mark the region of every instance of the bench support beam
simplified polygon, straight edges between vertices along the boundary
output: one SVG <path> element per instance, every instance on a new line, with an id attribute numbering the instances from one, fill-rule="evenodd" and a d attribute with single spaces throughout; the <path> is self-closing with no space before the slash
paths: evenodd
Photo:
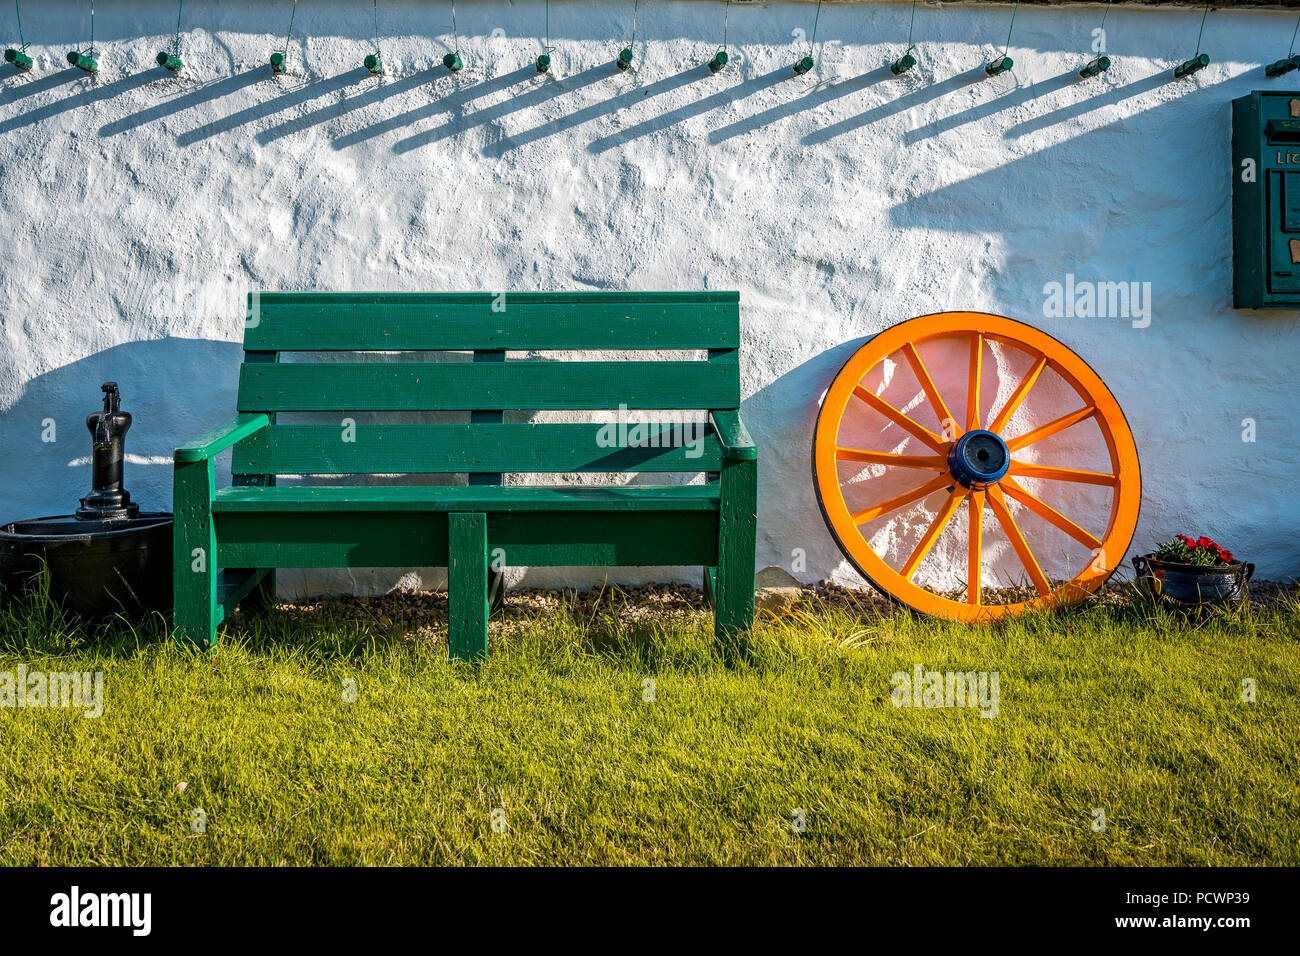
<path id="1" fill-rule="evenodd" d="M 754 575 L 755 571 L 757 467 L 756 460 L 729 460 L 724 463 L 720 478 L 721 494 L 718 547 L 718 560 L 714 588 L 715 602 L 715 636 L 721 642 L 731 641 L 737 634 L 752 628 L 755 606 Z"/>
<path id="2" fill-rule="evenodd" d="M 488 564 L 486 515 L 482 513 L 453 513 L 448 516 L 448 593 L 449 621 L 448 632 L 449 652 L 451 659 L 480 660 L 487 656 L 488 591 Z"/>

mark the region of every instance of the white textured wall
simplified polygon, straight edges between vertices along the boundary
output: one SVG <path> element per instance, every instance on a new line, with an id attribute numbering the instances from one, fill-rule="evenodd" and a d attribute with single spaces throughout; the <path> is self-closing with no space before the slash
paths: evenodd
<path id="1" fill-rule="evenodd" d="M 788 564 L 794 547 L 809 555 L 802 578 L 854 580 L 824 528 L 809 483 L 809 446 L 818 397 L 847 355 L 870 334 L 910 316 L 961 307 L 1023 318 L 1065 341 L 1095 367 L 1125 407 L 1141 452 L 1146 486 L 1137 546 L 1185 529 L 1214 535 L 1273 579 L 1298 572 L 1295 409 L 1300 403 L 1295 312 L 1235 312 L 1231 307 L 1229 101 L 1254 88 L 1283 88 L 1257 65 L 1285 54 L 1293 14 L 1221 11 L 1210 14 L 1204 46 L 1215 62 L 1193 80 L 1166 81 L 1171 66 L 1194 51 L 1200 11 L 1113 8 L 1107 25 L 1110 74 L 1076 83 L 1101 7 L 1021 8 L 1011 46 L 1015 74 L 986 80 L 977 72 L 1005 37 L 1010 7 L 921 6 L 915 22 L 921 66 L 901 80 L 879 70 L 903 49 L 909 5 L 830 4 L 821 11 L 817 70 L 799 79 L 788 73 L 800 50 L 791 31 L 811 29 L 812 4 L 733 5 L 729 23 L 734 65 L 715 78 L 702 69 L 722 31 L 722 4 L 648 1 L 639 9 L 637 73 L 621 76 L 609 67 L 626 33 L 631 4 L 556 0 L 550 15 L 557 79 L 532 74 L 544 17 L 541 3 L 461 2 L 457 16 L 466 71 L 453 78 L 438 66 L 451 35 L 449 6 L 381 2 L 382 47 L 391 75 L 380 83 L 359 72 L 371 26 L 368 3 L 301 3 L 288 77 L 270 77 L 265 58 L 285 29 L 289 4 L 187 2 L 180 80 L 152 67 L 176 20 L 174 3 L 100 3 L 95 31 L 103 71 L 95 81 L 66 68 L 62 55 L 87 32 L 84 3 L 29 3 L 24 28 L 39 64 L 32 75 L 0 77 L 0 323 L 0 520 L 69 511 L 89 482 L 83 415 L 97 406 L 100 380 L 116 378 L 138 423 L 130 435 L 128 485 L 145 507 L 170 507 L 170 449 L 232 414 L 244 296 L 248 290 L 397 290 L 738 289 L 742 292 L 744 414 L 761 447 L 759 565 Z M 1151 282 L 1152 322 L 1140 330 L 1124 319 L 1044 318 L 1042 286 L 1070 273 L 1082 279 Z M 293 588 L 350 587 L 347 577 L 320 575 Z M 58 442 L 39 441 L 45 418 L 58 422 Z M 1258 441 L 1242 443 L 1242 419 L 1256 420 Z"/>

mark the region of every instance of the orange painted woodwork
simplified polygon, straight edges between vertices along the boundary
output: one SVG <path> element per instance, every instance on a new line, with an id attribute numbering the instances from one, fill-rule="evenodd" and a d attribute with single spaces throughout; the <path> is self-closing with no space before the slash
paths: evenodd
<path id="1" fill-rule="evenodd" d="M 1117 400 L 1093 370 L 1062 343 L 1032 326 L 986 313 L 950 312 L 919 317 L 882 331 L 854 353 L 833 380 L 818 414 L 813 446 L 814 483 L 825 520 L 845 556 L 866 579 L 895 600 L 924 613 L 964 622 L 988 621 L 1076 600 L 1098 589 L 1121 562 L 1136 529 L 1141 493 L 1139 462 L 1133 437 Z M 1037 461 L 1034 445 L 1092 423 L 1100 433 L 1110 464 L 1101 471 L 1057 452 Z M 1110 498 L 1105 527 L 1094 527 L 1025 486 L 1026 479 L 1048 487 L 1089 487 Z M 1031 597 L 1015 603 L 987 604 L 984 581 L 998 556 L 1017 562 Z M 1089 556 L 1071 577 L 1050 578 L 1043 570 L 1048 547 L 1039 539 L 1048 533 L 1062 535 L 1088 550 Z M 1075 408 L 1038 425 L 1025 405 L 1051 371 Z M 966 567 L 953 568 L 956 590 L 940 590 L 915 581 L 923 563 L 937 561 L 937 545 L 965 540 L 947 553 L 961 554 Z M 902 529 L 925 529 L 904 556 L 874 547 L 865 526 L 880 519 L 898 520 Z M 852 434 L 862 417 L 888 431 L 894 450 L 873 450 Z M 923 355 L 929 348 L 947 348 L 946 354 L 963 356 L 964 368 L 939 379 Z M 911 402 L 890 401 L 878 394 L 897 382 L 899 369 L 909 369 L 918 386 Z M 864 468 L 913 479 L 871 499 L 871 481 L 859 482 Z M 983 408 L 982 390 L 1018 378 L 1008 370 L 1015 354 L 1026 367 L 1005 399 Z M 1002 456 L 1003 469 L 972 473 L 961 457 L 977 446 L 980 460 Z M 916 418 L 926 408 L 940 424 L 938 431 Z M 851 504 L 845 492 L 853 485 L 869 499 Z M 875 374 L 879 388 L 866 383 Z"/>

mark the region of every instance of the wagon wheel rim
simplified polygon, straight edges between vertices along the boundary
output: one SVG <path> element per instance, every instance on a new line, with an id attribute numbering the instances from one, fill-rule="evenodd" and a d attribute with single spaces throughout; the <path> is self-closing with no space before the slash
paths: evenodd
<path id="1" fill-rule="evenodd" d="M 819 410 L 813 445 L 813 481 L 823 516 L 842 553 L 861 575 L 892 599 L 921 612 L 958 621 L 987 621 L 1078 600 L 1101 587 L 1122 561 L 1135 532 L 1142 494 L 1137 450 L 1123 410 L 1099 376 L 1062 342 L 1031 326 L 1001 316 L 971 312 L 948 312 L 918 317 L 882 331 L 853 353 L 832 382 Z M 1025 449 L 1093 421 L 1103 438 L 1110 465 L 1108 472 L 1025 459 Z M 939 542 L 956 533 L 953 518 L 966 510 L 965 585 L 960 598 L 941 593 L 912 580 Z M 1071 578 L 1052 581 L 1045 574 L 1034 549 L 1021 530 L 1026 513 L 1090 550 L 1091 559 Z M 1110 506 L 1104 531 L 1070 517 L 1024 486 L 1024 478 L 1051 484 L 1086 484 L 1110 489 Z M 953 426 L 938 432 L 874 393 L 863 381 L 889 358 L 912 372 L 932 416 Z M 916 477 L 905 492 L 854 509 L 846 499 L 840 468 L 845 461 L 905 470 Z M 917 543 L 902 560 L 889 560 L 872 546 L 866 527 L 933 499 L 938 507 Z M 1049 369 L 1061 378 L 1081 402 L 1078 408 L 1007 439 L 1002 433 L 1025 412 L 1025 401 Z M 1007 545 L 1036 595 L 1029 600 L 985 604 L 983 579 L 991 564 L 993 535 Z M 990 344 L 1029 355 L 1030 366 L 1005 400 L 986 410 L 979 398 Z M 907 455 L 862 449 L 840 439 L 848 409 L 857 406 L 907 437 Z M 966 394 L 938 388 L 918 346 L 943 339 L 968 343 Z M 994 466 L 1000 453 L 1006 453 L 1005 469 L 981 472 L 969 465 Z M 953 416 L 953 406 L 964 407 L 960 420 Z M 975 461 L 980 451 L 988 451 L 983 464 Z"/>

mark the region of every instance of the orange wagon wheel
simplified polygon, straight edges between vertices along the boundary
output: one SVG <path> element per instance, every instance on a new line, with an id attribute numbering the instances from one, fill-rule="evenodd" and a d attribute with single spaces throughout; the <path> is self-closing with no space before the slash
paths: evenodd
<path id="1" fill-rule="evenodd" d="M 989 313 L 949 312 L 915 318 L 881 332 L 855 352 L 836 376 L 821 405 L 813 442 L 813 480 L 826 523 L 846 558 L 878 589 L 914 610 L 958 621 L 987 621 L 1075 600 L 1098 589 L 1122 561 L 1136 527 L 1141 494 L 1139 463 L 1133 437 L 1117 401 L 1093 370 L 1062 343 L 1031 326 Z M 992 587 L 1024 584 L 1024 599 L 1007 603 Z"/>

